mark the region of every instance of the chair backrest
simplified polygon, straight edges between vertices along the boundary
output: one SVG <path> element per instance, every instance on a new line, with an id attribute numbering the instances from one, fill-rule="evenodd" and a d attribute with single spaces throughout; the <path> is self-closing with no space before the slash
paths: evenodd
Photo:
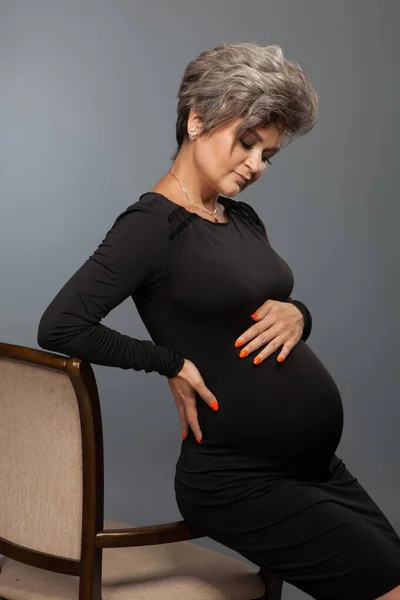
<path id="1" fill-rule="evenodd" d="M 101 416 L 96 383 L 90 364 L 79 360 L 20 346 L 0 343 L 0 479 L 1 483 L 0 504 L 0 553 L 25 563 L 56 571 L 77 575 L 81 574 L 86 561 L 88 567 L 93 566 L 93 543 L 96 533 L 103 525 L 103 445 Z"/>

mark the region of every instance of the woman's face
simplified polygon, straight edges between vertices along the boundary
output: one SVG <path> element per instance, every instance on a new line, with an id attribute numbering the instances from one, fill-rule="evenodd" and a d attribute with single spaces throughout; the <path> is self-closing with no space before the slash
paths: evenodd
<path id="1" fill-rule="evenodd" d="M 241 119 L 237 119 L 208 136 L 197 138 L 193 148 L 193 158 L 205 184 L 222 195 L 233 197 L 245 189 L 260 178 L 270 163 L 270 159 L 279 151 L 283 134 L 282 129 L 273 124 L 246 132 L 236 142 L 234 138 L 234 130 Z"/>

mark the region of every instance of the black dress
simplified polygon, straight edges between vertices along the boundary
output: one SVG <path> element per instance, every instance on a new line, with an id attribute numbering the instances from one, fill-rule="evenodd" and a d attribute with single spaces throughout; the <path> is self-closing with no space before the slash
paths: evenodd
<path id="1" fill-rule="evenodd" d="M 160 194 L 148 192 L 119 216 L 99 247 L 65 285 L 46 310 L 39 325 L 38 342 L 43 348 L 79 357 L 95 364 L 159 373 L 171 379 L 181 370 L 184 358 L 192 360 L 220 404 L 216 413 L 198 396 L 198 416 L 204 439 L 198 445 L 191 431 L 182 446 L 176 469 L 175 489 L 178 506 L 183 518 L 197 529 L 319 600 L 374 600 L 400 584 L 400 539 L 384 515 L 335 452 L 343 430 L 343 411 L 341 397 L 332 377 L 305 341 L 311 329 L 311 317 L 305 305 L 290 298 L 294 281 L 290 267 L 271 247 L 262 221 L 247 203 L 219 196 L 229 218 L 228 223 L 213 223 L 179 206 Z M 303 337 L 282 364 L 276 361 L 280 349 L 256 367 L 253 363 L 254 354 L 240 360 L 234 341 L 253 323 L 250 315 L 268 299 L 295 302 L 305 317 Z M 153 341 L 138 341 L 100 324 L 101 319 L 130 295 Z"/>

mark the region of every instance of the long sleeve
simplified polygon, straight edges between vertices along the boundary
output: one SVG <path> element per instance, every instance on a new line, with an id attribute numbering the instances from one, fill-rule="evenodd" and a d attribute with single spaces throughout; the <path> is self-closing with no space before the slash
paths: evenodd
<path id="1" fill-rule="evenodd" d="M 298 300 L 295 300 L 290 297 L 285 302 L 294 304 L 298 308 L 302 314 L 304 319 L 304 327 L 301 339 L 304 341 L 306 341 L 310 335 L 312 327 L 312 318 L 311 314 L 309 310 L 304 303 Z"/>
<path id="2" fill-rule="evenodd" d="M 167 218 L 162 214 L 150 209 L 139 201 L 128 208 L 118 218 L 97 249 L 62 288 L 45 311 L 40 321 L 37 340 L 42 348 L 83 359 L 94 364 L 158 373 L 169 378 L 176 376 L 183 366 L 184 359 L 173 347 L 156 345 L 150 341 L 141 341 L 118 332 L 101 324 L 101 320 L 115 307 L 143 287 L 156 285 L 162 276 L 163 266 L 167 258 L 167 248 L 169 231 Z"/>

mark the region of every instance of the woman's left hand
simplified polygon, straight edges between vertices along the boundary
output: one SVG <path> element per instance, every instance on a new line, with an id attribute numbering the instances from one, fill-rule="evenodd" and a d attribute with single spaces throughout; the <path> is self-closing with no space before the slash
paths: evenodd
<path id="1" fill-rule="evenodd" d="M 301 338 L 304 327 L 304 319 L 302 313 L 294 304 L 272 300 L 268 300 L 251 316 L 255 322 L 250 328 L 240 335 L 235 344 L 236 347 L 242 347 L 239 357 L 244 358 L 253 352 L 264 346 L 264 348 L 253 360 L 254 364 L 259 364 L 278 349 L 279 347 L 283 346 L 277 360 L 281 362 L 285 359 Z"/>

